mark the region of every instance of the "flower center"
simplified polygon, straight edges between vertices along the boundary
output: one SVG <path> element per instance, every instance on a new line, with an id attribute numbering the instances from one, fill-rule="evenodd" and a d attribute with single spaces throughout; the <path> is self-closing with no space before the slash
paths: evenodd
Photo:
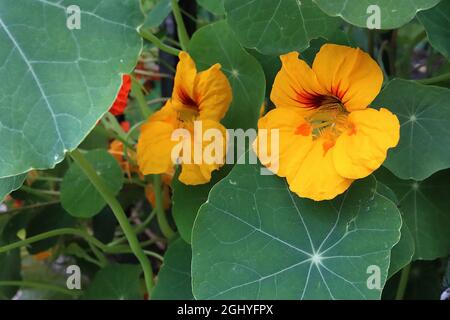
<path id="1" fill-rule="evenodd" d="M 339 99 L 331 96 L 323 96 L 317 98 L 318 107 L 314 108 L 309 115 L 305 117 L 306 122 L 304 122 L 297 127 L 294 134 L 306 136 L 312 135 L 314 140 L 321 138 L 323 141 L 324 152 L 326 153 L 329 149 L 333 147 L 337 138 L 345 131 L 351 128 L 347 120 L 349 113 L 345 108 Z"/>
<path id="2" fill-rule="evenodd" d="M 180 97 L 181 103 L 175 104 L 173 109 L 177 110 L 179 120 L 183 122 L 190 122 L 194 121 L 196 117 L 198 117 L 200 110 L 197 102 L 184 91 L 185 90 L 180 89 L 178 93 L 179 97 Z"/>

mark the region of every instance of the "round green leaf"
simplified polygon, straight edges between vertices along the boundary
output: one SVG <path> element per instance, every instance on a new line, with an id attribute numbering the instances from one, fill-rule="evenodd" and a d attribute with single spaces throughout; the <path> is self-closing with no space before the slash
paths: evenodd
<path id="1" fill-rule="evenodd" d="M 236 165 L 230 174 L 212 189 L 207 202 L 201 207 L 194 226 L 192 240 L 193 254 L 192 271 L 194 296 L 198 299 L 378 299 L 387 277 L 391 249 L 400 239 L 401 216 L 395 205 L 376 191 L 376 180 L 372 177 L 355 183 L 348 192 L 332 201 L 316 202 L 298 197 L 290 192 L 284 179 L 274 176 L 260 176 L 260 165 Z M 372 267 L 379 272 L 380 288 L 375 288 L 367 285 Z"/>
<path id="2" fill-rule="evenodd" d="M 397 1 L 388 0 L 313 0 L 323 11 L 332 16 L 339 16 L 348 22 L 352 24 L 363 28 L 367 27 L 367 21 L 370 16 L 374 14 L 374 10 L 369 10 L 369 6 L 376 5 L 380 11 L 380 17 L 381 29 L 393 29 L 398 28 L 412 20 L 418 11 L 428 9 L 438 4 L 440 0 L 395 0 Z"/>
<path id="3" fill-rule="evenodd" d="M 191 246 L 181 239 L 179 238 L 171 243 L 164 256 L 164 263 L 159 271 L 157 283 L 152 294 L 152 299 L 157 300 L 193 300 L 191 281 L 191 261 L 192 257 Z"/>
<path id="4" fill-rule="evenodd" d="M 26 177 L 26 174 L 21 174 L 23 175 L 14 176 L 6 178 L 0 178 L 0 202 L 3 201 L 4 197 L 9 194 L 9 193 L 18 189 L 21 187 Z"/>
<path id="5" fill-rule="evenodd" d="M 74 163 L 66 173 L 61 184 L 61 202 L 63 207 L 73 216 L 81 218 L 90 218 L 97 214 L 105 207 L 106 203 L 101 195 L 91 183 L 89 179 L 78 165 Z M 96 150 L 86 153 L 86 158 L 91 164 L 99 175 L 106 183 L 112 192 L 117 195 L 121 189 L 123 184 L 123 173 L 117 161 L 105 150 Z"/>
<path id="6" fill-rule="evenodd" d="M 223 15 L 225 14 L 225 10 L 224 5 L 225 0 L 197 0 L 198 4 L 205 8 L 207 10 L 217 15 Z"/>
<path id="7" fill-rule="evenodd" d="M 251 0 L 225 0 L 225 8 L 228 23 L 235 33 L 241 43 L 246 47 L 255 49 L 264 54 L 280 54 L 295 50 L 299 51 L 308 48 L 310 40 L 320 37 L 326 38 L 338 28 L 340 23 L 340 19 L 330 17 L 320 11 L 316 5 L 310 0 L 261 0 L 257 1 Z"/>
<path id="8" fill-rule="evenodd" d="M 422 180 L 443 169 L 450 168 L 450 125 L 450 90 L 446 88 L 422 85 L 412 81 L 395 79 L 389 83 L 373 103 L 373 105 L 387 108 L 398 116 L 401 126 L 400 141 L 397 147 L 391 150 L 384 165 L 399 178 L 406 179 Z"/>
<path id="9" fill-rule="evenodd" d="M 450 44 L 449 40 L 450 36 L 450 32 L 449 28 L 450 22 L 450 1 L 441 1 L 438 5 L 431 9 L 426 11 L 419 12 L 417 16 L 419 20 L 423 25 L 427 33 L 428 38 L 433 47 L 443 54 L 447 59 L 450 59 Z"/>
<path id="10" fill-rule="evenodd" d="M 376 175 L 378 179 L 392 189 L 396 194 L 399 200 L 398 205 L 403 215 L 404 221 L 407 225 L 414 239 L 415 245 L 415 252 L 412 260 L 422 259 L 425 260 L 431 260 L 448 255 L 450 251 L 450 240 L 449 236 L 450 224 L 450 192 L 449 188 L 450 170 L 441 171 L 435 174 L 431 177 L 421 182 L 410 180 L 401 180 L 396 177 L 387 170 L 379 170 Z"/>
<path id="11" fill-rule="evenodd" d="M 18 1 L 0 1 L 0 78 L 4 80 L 0 88 L 0 177 L 20 174 L 33 168 L 44 169 L 53 167 L 64 158 L 65 152 L 75 149 L 91 130 L 112 104 L 121 84 L 122 74 L 131 72 L 136 62 L 142 46 L 142 41 L 135 29 L 143 20 L 138 0 L 79 0 L 67 1 L 22 0 Z M 66 14 L 67 6 L 76 5 L 81 9 L 80 28 L 71 30 L 67 27 L 69 17 L 74 17 L 74 14 Z"/>
<path id="12" fill-rule="evenodd" d="M 96 274 L 94 279 L 87 289 L 83 296 L 83 299 L 88 300 L 142 300 L 143 296 L 140 292 L 140 279 L 141 269 L 139 265 L 114 264 L 116 265 L 109 265 L 101 270 Z"/>

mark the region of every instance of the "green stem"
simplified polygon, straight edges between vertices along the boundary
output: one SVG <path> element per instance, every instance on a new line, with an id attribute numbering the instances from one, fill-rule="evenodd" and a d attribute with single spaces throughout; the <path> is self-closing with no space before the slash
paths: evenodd
<path id="1" fill-rule="evenodd" d="M 149 109 L 147 105 L 147 101 L 146 100 L 143 92 L 142 92 L 140 83 L 133 77 L 132 80 L 132 87 L 131 91 L 132 95 L 137 101 L 141 113 L 144 119 L 146 119 L 151 115 L 151 111 Z"/>
<path id="2" fill-rule="evenodd" d="M 164 209 L 163 200 L 162 188 L 161 181 L 161 175 L 153 175 L 153 187 L 155 195 L 156 214 L 158 223 L 160 227 L 161 231 L 166 238 L 170 240 L 176 234 L 171 228 L 167 219 L 167 217 Z"/>
<path id="3" fill-rule="evenodd" d="M 151 295 L 153 284 L 153 273 L 150 262 L 144 252 L 140 245 L 136 235 L 123 210 L 120 204 L 101 177 L 97 174 L 95 170 L 89 162 L 80 151 L 74 150 L 71 154 L 71 156 L 74 160 L 84 172 L 94 186 L 111 208 L 123 231 L 134 254 L 140 263 L 143 270 L 148 294 Z"/>
<path id="4" fill-rule="evenodd" d="M 37 189 L 33 188 L 23 185 L 21 188 L 21 190 L 30 194 L 36 195 L 55 196 L 59 196 L 61 192 L 50 190 Z"/>
<path id="5" fill-rule="evenodd" d="M 416 81 L 422 84 L 426 84 L 426 85 L 438 83 L 445 81 L 450 80 L 450 73 L 446 73 L 444 74 L 430 78 L 425 79 L 417 80 Z"/>
<path id="6" fill-rule="evenodd" d="M 140 35 L 145 39 L 151 42 L 162 51 L 166 52 L 175 56 L 178 56 L 180 52 L 181 51 L 173 47 L 167 45 L 162 42 L 159 38 L 154 35 L 149 31 L 141 28 L 139 31 Z"/>
<path id="7" fill-rule="evenodd" d="M 0 281 L 0 287 L 4 286 L 21 287 L 27 287 L 45 290 L 53 291 L 61 293 L 72 296 L 73 297 L 78 297 L 81 293 L 78 289 L 77 291 L 73 290 L 65 289 L 65 288 L 54 285 L 49 284 L 30 281 Z"/>
<path id="8" fill-rule="evenodd" d="M 410 264 L 403 268 L 403 269 L 401 272 L 401 277 L 399 283 L 399 284 L 396 295 L 396 300 L 403 300 L 408 282 L 408 280 L 411 268 L 411 264 Z"/>
<path id="9" fill-rule="evenodd" d="M 178 37 L 179 37 L 181 48 L 185 51 L 187 51 L 189 40 L 189 36 L 187 32 L 181 12 L 178 2 L 178 0 L 171 0 L 173 14 L 174 14 L 175 19 L 177 26 Z"/>
<path id="10" fill-rule="evenodd" d="M 101 249 L 105 249 L 107 246 L 94 237 L 81 230 L 72 228 L 60 228 L 62 229 L 57 229 L 47 232 L 19 241 L 0 247 L 0 253 L 4 253 L 14 249 L 29 245 L 36 242 L 49 238 L 65 235 L 71 235 L 78 236 Z"/>

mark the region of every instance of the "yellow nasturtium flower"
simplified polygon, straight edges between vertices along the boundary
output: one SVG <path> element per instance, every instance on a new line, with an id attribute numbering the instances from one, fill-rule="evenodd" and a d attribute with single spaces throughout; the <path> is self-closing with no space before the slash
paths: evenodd
<path id="1" fill-rule="evenodd" d="M 202 151 L 212 142 L 208 141 L 204 142 L 202 138 L 194 136 L 194 120 L 201 123 L 203 133 L 209 129 L 216 129 L 221 132 L 222 137 L 226 137 L 226 128 L 220 122 L 227 112 L 232 99 L 232 90 L 227 78 L 221 70 L 220 64 L 216 64 L 204 71 L 197 72 L 196 65 L 190 56 L 185 51 L 179 54 L 180 61 L 177 66 L 172 97 L 161 110 L 152 115 L 142 127 L 137 147 L 137 158 L 140 169 L 143 174 L 159 174 L 169 172 L 174 165 L 172 158 L 172 151 L 179 142 L 171 137 L 176 129 L 186 129 L 190 134 L 192 153 L 191 151 L 192 160 L 182 164 L 182 169 L 178 180 L 188 185 L 195 185 L 207 183 L 211 178 L 211 172 L 220 168 L 224 163 L 212 163 L 201 161 L 195 161 L 195 146 Z M 225 140 L 222 145 L 223 149 L 223 159 L 225 159 L 225 151 L 226 145 Z"/>
<path id="2" fill-rule="evenodd" d="M 382 72 L 374 60 L 367 54 L 358 49 L 337 45 L 326 44 L 321 48 L 314 61 L 312 67 L 298 58 L 298 53 L 294 52 L 281 56 L 282 66 L 274 82 L 271 97 L 276 107 L 260 120 L 258 124 L 260 140 L 261 129 L 270 129 L 279 129 L 279 155 L 276 174 L 286 178 L 291 190 L 300 196 L 318 201 L 332 199 L 346 190 L 355 179 L 364 178 L 380 167 L 386 158 L 388 149 L 396 146 L 399 140 L 400 125 L 396 116 L 386 109 L 376 110 L 368 107 L 380 91 L 383 79 Z M 268 144 L 260 146 L 257 139 L 254 146 L 262 163 L 270 168 L 271 162 L 260 154 L 270 155 L 271 144 L 270 138 Z"/>

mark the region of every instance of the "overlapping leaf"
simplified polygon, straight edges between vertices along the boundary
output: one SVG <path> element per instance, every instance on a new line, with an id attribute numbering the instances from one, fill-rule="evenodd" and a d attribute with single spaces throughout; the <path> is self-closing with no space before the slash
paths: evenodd
<path id="1" fill-rule="evenodd" d="M 121 74 L 130 72 L 135 64 L 143 42 L 135 30 L 142 20 L 139 2 L 134 0 L 84 0 L 64 1 L 30 0 L 6 1 L 2 0 L 0 4 L 0 75 L 1 81 L 0 89 L 0 177 L 17 175 L 34 168 L 50 168 L 62 160 L 66 151 L 76 148 L 110 106 L 114 100 L 121 83 Z M 68 29 L 67 6 L 76 5 L 80 8 L 80 29 Z M 74 19 L 76 13 L 72 12 L 68 15 Z"/>
<path id="2" fill-rule="evenodd" d="M 385 166 L 397 176 L 403 179 L 423 180 L 439 170 L 450 168 L 450 120 L 450 90 L 446 88 L 422 85 L 413 81 L 399 80 L 392 80 L 385 88 L 372 105 L 387 108 L 397 115 L 401 124 L 401 133 L 399 145 L 390 151 Z"/>
<path id="3" fill-rule="evenodd" d="M 450 1 L 443 1 L 433 8 L 429 10 L 417 13 L 418 18 L 425 28 L 427 33 L 428 38 L 433 47 L 439 51 L 448 59 L 450 59 L 450 32 L 449 28 L 450 22 Z"/>
<path id="4" fill-rule="evenodd" d="M 379 9 L 380 17 L 381 29 L 392 29 L 400 27 L 413 19 L 417 12 L 428 9 L 438 4 L 440 0 L 397 0 L 395 1 L 387 0 L 313 0 L 323 11 L 333 16 L 339 16 L 350 23 L 360 27 L 367 27 L 367 21 L 372 14 L 377 14 Z M 379 7 L 375 10 L 373 6 Z"/>
<path id="5" fill-rule="evenodd" d="M 6 178 L 0 178 L 0 203 L 4 198 L 4 197 L 10 193 L 11 192 L 21 187 L 25 179 L 26 175 L 22 174 L 23 175 L 14 176 Z"/>
<path id="6" fill-rule="evenodd" d="M 279 54 L 295 50 L 300 51 L 308 47 L 310 40 L 320 37 L 326 38 L 336 30 L 340 23 L 340 19 L 331 17 L 320 11 L 316 5 L 310 0 L 304 0 L 300 1 L 294 0 L 225 0 L 225 8 L 228 23 L 235 33 L 241 43 L 246 47 L 255 49 L 264 54 Z"/>
<path id="7" fill-rule="evenodd" d="M 376 178 L 391 188 L 396 194 L 399 200 L 398 205 L 403 214 L 404 222 L 407 224 L 415 243 L 415 252 L 413 256 L 414 260 L 420 259 L 431 260 L 448 255 L 450 251 L 450 240 L 449 236 L 450 226 L 450 192 L 449 188 L 450 174 L 449 170 L 442 171 L 421 182 L 417 182 L 412 180 L 400 180 L 386 170 L 379 170 Z"/>
<path id="8" fill-rule="evenodd" d="M 193 300 L 191 280 L 191 262 L 192 254 L 190 245 L 180 238 L 171 243 L 164 256 L 164 263 L 158 275 L 158 280 L 152 295 L 152 299 L 159 300 Z"/>

